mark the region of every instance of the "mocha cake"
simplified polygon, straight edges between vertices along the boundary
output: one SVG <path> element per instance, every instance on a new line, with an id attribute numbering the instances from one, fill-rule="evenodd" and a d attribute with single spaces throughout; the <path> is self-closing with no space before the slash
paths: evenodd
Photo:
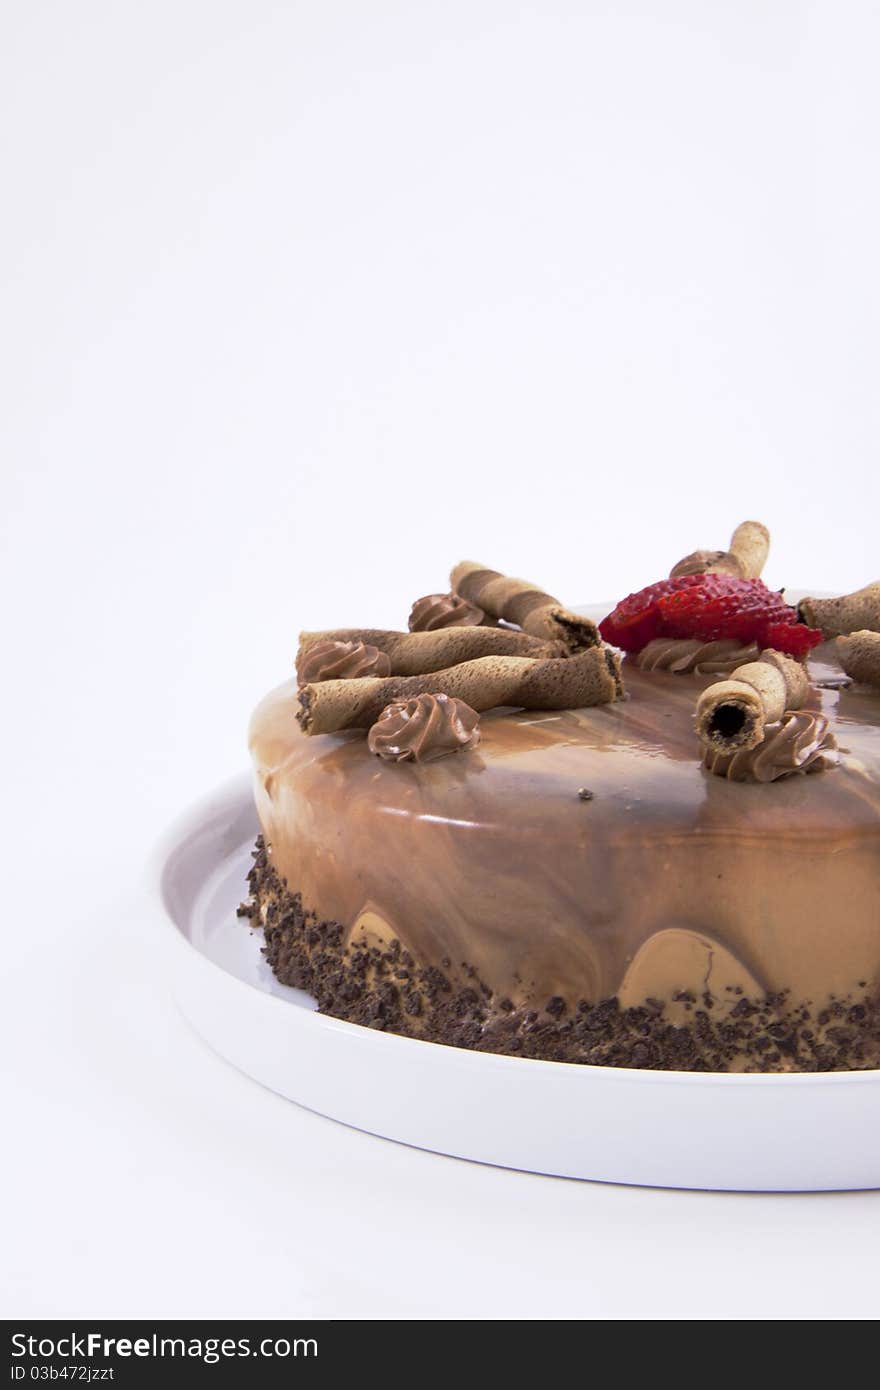
<path id="1" fill-rule="evenodd" d="M 253 715 L 250 733 L 260 834 L 244 914 L 263 932 L 266 957 L 280 981 L 313 993 L 321 1010 L 355 1023 L 460 1047 L 569 1062 L 662 1069 L 804 1071 L 873 1067 L 880 1063 L 880 661 L 863 609 L 824 614 L 818 599 L 796 612 L 760 583 L 767 534 L 754 523 L 736 533 L 730 551 L 694 552 L 640 603 L 631 595 L 599 628 L 536 588 L 469 564 L 453 570 L 451 592 L 416 603 L 409 633 L 354 630 L 302 635 L 296 677 L 266 696 Z"/>

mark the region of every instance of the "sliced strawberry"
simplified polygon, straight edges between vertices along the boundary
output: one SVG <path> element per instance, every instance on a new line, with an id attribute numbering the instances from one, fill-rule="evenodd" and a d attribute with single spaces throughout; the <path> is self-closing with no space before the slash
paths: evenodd
<path id="1" fill-rule="evenodd" d="M 743 579 L 727 574 L 697 574 L 661 581 L 627 597 L 598 625 L 604 639 L 626 651 L 637 652 L 654 637 L 699 638 L 703 640 L 736 639 L 745 644 L 755 642 L 762 648 L 771 647 L 794 656 L 805 656 L 821 639 L 821 634 L 798 623 L 795 609 L 786 604 L 780 593 L 770 590 L 760 579 Z"/>
<path id="2" fill-rule="evenodd" d="M 662 633 L 662 624 L 656 609 L 652 606 L 632 615 L 619 615 L 616 610 L 599 624 L 599 631 L 605 641 L 627 652 L 638 652 L 649 642 Z"/>
<path id="3" fill-rule="evenodd" d="M 799 659 L 806 657 L 812 649 L 823 640 L 821 631 L 808 627 L 801 622 L 768 624 L 764 634 L 765 641 L 760 645 L 772 648 L 783 653 Z"/>
<path id="4" fill-rule="evenodd" d="M 625 598 L 616 607 L 599 625 L 599 631 L 605 641 L 627 652 L 637 652 L 656 637 L 662 635 L 663 629 L 657 604 L 660 598 L 673 591 L 679 581 L 673 580 L 663 580 Z"/>

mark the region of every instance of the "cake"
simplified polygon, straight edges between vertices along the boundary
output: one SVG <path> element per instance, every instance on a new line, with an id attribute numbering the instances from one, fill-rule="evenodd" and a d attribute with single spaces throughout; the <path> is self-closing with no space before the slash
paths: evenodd
<path id="1" fill-rule="evenodd" d="M 414 606 L 411 633 L 353 632 L 302 635 L 298 674 L 265 697 L 252 716 L 250 740 L 260 832 L 243 913 L 263 934 L 263 950 L 279 981 L 312 993 L 321 1010 L 344 1020 L 450 1046 L 567 1062 L 659 1069 L 768 1071 L 861 1069 L 880 1065 L 880 693 L 870 658 L 875 639 L 857 595 L 843 619 L 814 599 L 731 632 L 728 606 L 706 636 L 644 629 L 644 610 L 628 653 L 603 642 L 591 623 L 537 589 L 476 566 L 459 566 L 449 595 L 433 595 Z M 703 628 L 714 595 L 757 593 L 762 562 L 734 543 L 728 552 L 697 552 L 677 567 L 662 594 L 686 595 L 675 621 L 699 598 Z M 847 675 L 847 642 L 856 642 L 860 679 Z M 600 629 L 619 637 L 613 613 Z"/>

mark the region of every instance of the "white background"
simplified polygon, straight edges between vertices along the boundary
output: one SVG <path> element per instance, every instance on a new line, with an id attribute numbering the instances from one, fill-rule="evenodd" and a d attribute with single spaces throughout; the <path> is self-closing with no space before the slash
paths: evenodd
<path id="1" fill-rule="evenodd" d="M 603 1188 L 479 1168 L 393 1147 L 316 1118 L 260 1090 L 205 1052 L 169 1007 L 141 882 L 150 844 L 181 805 L 243 766 L 246 717 L 261 693 L 288 673 L 299 626 L 403 625 L 413 597 L 445 586 L 449 566 L 464 556 L 535 579 L 571 603 L 615 597 L 659 577 L 687 549 L 725 543 L 735 522 L 755 514 L 775 533 L 768 582 L 844 591 L 876 578 L 878 392 L 877 10 L 871 3 L 738 2 L 371 3 L 155 0 L 151 4 L 23 1 L 6 6 L 0 55 L 3 205 L 0 229 L 5 786 L 5 1000 L 0 1011 L 10 1121 L 0 1176 L 6 1204 L 2 1310 L 9 1315 L 787 1317 L 874 1315 L 880 1194 L 727 1197 Z"/>

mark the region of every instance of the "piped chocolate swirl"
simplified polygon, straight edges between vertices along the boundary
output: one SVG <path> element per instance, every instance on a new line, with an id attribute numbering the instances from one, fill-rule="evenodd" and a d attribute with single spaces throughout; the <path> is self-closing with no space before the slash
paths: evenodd
<path id="1" fill-rule="evenodd" d="M 413 604 L 408 623 L 411 632 L 433 631 L 455 626 L 478 626 L 485 620 L 486 615 L 483 609 L 454 593 L 433 594 L 422 597 Z"/>
<path id="2" fill-rule="evenodd" d="M 706 749 L 703 764 L 707 771 L 732 781 L 766 783 L 778 781 L 795 775 L 819 772 L 836 765 L 837 743 L 825 716 L 806 710 L 798 710 L 784 715 L 781 721 L 767 728 L 761 743 L 754 747 L 726 754 L 711 746 Z"/>
<path id="3" fill-rule="evenodd" d="M 733 639 L 710 641 L 691 639 L 658 638 L 649 642 L 639 653 L 635 660 L 641 669 L 648 671 L 663 670 L 678 674 L 728 674 L 743 664 L 757 660 L 760 653 L 756 643 L 744 645 Z"/>
<path id="4" fill-rule="evenodd" d="M 376 647 L 360 641 L 347 641 L 325 640 L 299 652 L 296 664 L 297 675 L 301 685 L 329 680 L 350 680 L 365 677 L 384 677 L 391 673 L 391 664 L 387 655 Z"/>
<path id="5" fill-rule="evenodd" d="M 463 701 L 441 694 L 422 694 L 409 700 L 394 702 L 387 706 L 369 732 L 368 745 L 370 751 L 386 761 L 404 761 L 429 762 L 446 755 L 475 748 L 480 742 L 480 715 Z"/>

